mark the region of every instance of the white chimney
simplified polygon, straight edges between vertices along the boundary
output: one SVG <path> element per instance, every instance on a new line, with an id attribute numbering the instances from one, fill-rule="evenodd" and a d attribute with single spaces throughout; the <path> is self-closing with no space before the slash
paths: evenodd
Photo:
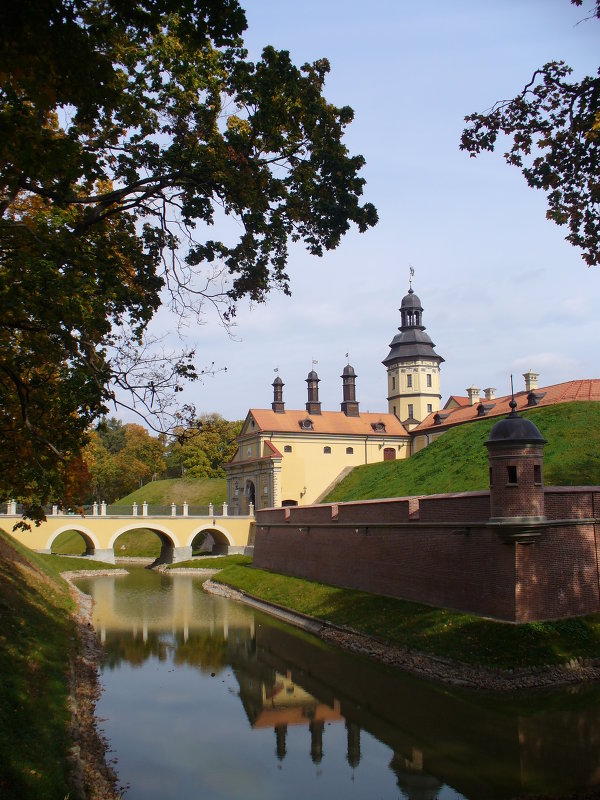
<path id="1" fill-rule="evenodd" d="M 480 398 L 480 389 L 474 386 L 466 389 L 469 399 L 471 407 L 472 406 L 479 402 Z"/>
<path id="2" fill-rule="evenodd" d="M 496 389 L 492 387 L 489 387 L 484 389 L 485 398 L 488 400 L 492 400 L 495 399 L 495 393 Z"/>
<path id="3" fill-rule="evenodd" d="M 528 372 L 523 374 L 525 381 L 525 391 L 529 393 L 530 392 L 536 390 L 538 387 L 538 382 L 539 374 L 534 372 L 531 370 Z"/>

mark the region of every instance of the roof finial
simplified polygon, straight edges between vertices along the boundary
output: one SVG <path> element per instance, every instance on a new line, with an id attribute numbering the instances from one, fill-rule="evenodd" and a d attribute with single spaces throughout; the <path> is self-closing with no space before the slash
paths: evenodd
<path id="1" fill-rule="evenodd" d="M 511 409 L 510 416 L 517 416 L 516 411 L 517 405 L 514 396 L 513 376 L 511 372 L 511 396 L 512 398 L 509 404 Z"/>
<path id="2" fill-rule="evenodd" d="M 347 360 L 347 361 L 348 366 L 350 362 L 349 361 L 349 353 L 348 351 L 345 355 L 345 356 Z"/>
<path id="3" fill-rule="evenodd" d="M 414 267 L 409 263 L 409 292 L 412 292 L 412 280 L 414 276 Z"/>

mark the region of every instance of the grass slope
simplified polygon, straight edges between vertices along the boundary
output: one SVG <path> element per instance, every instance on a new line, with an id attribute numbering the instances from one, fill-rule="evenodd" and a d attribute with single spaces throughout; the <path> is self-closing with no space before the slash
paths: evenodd
<path id="1" fill-rule="evenodd" d="M 335 502 L 390 497 L 482 490 L 489 488 L 487 450 L 484 445 L 491 429 L 499 418 L 481 420 L 452 428 L 423 450 L 406 460 L 357 467 L 330 492 L 324 502 Z M 544 481 L 546 485 L 600 485 L 600 402 L 573 402 L 529 411 L 523 414 L 535 423 L 548 442 L 544 450 Z"/>
<path id="2" fill-rule="evenodd" d="M 600 614 L 559 621 L 516 625 L 488 620 L 477 616 L 358 591 L 331 586 L 269 572 L 241 564 L 229 566 L 212 579 L 254 596 L 319 619 L 326 620 L 413 650 L 477 666 L 510 669 L 559 664 L 575 658 L 596 658 L 600 653 Z"/>
<path id="3" fill-rule="evenodd" d="M 69 721 L 67 675 L 70 659 L 77 645 L 75 626 L 70 615 L 73 607 L 67 584 L 59 575 L 60 571 L 78 568 L 81 563 L 72 559 L 35 554 L 0 530 L 0 797 L 34 800 L 62 799 L 68 795 L 67 755 L 71 742 L 68 735 Z M 92 568 L 107 568 L 105 564 L 95 562 Z"/>
<path id="4" fill-rule="evenodd" d="M 180 506 L 185 500 L 190 505 L 206 506 L 212 502 L 216 507 L 227 500 L 227 487 L 225 478 L 182 479 L 184 478 L 153 481 L 115 502 L 115 505 L 131 505 L 134 501 L 140 505 L 145 501 L 150 505 L 169 505 L 173 502 Z"/>

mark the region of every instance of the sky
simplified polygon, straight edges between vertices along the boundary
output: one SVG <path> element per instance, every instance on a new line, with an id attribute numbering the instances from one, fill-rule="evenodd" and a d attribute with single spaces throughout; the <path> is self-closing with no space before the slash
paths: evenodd
<path id="1" fill-rule="evenodd" d="M 563 240 L 568 230 L 546 220 L 545 194 L 529 188 L 519 170 L 504 163 L 502 148 L 474 159 L 458 149 L 465 114 L 488 111 L 495 101 L 515 97 L 537 68 L 552 60 L 565 60 L 574 70 L 573 79 L 597 72 L 600 49 L 600 22 L 586 20 L 593 0 L 578 9 L 565 0 L 431 0 L 426 3 L 403 0 L 303 0 L 240 0 L 249 20 L 245 40 L 251 58 L 257 58 L 265 45 L 288 50 L 297 66 L 326 56 L 332 64 L 324 94 L 335 105 L 351 105 L 356 115 L 343 138 L 351 153 L 360 153 L 366 158 L 364 199 L 376 205 L 380 223 L 362 235 L 352 228 L 336 250 L 316 259 L 298 245 L 290 249 L 291 298 L 275 291 L 266 304 L 239 303 L 236 325 L 228 335 L 209 312 L 202 325 L 189 325 L 185 343 L 195 346 L 199 369 L 214 363 L 216 374 L 185 388 L 183 402 L 195 404 L 198 412 L 217 412 L 230 419 L 244 418 L 249 407 L 270 407 L 275 368 L 283 380 L 286 408 L 303 408 L 307 398 L 305 378 L 316 360 L 323 410 L 339 410 L 342 398 L 341 375 L 347 355 L 357 374 L 357 397 L 362 411 L 387 412 L 385 358 L 400 322 L 399 305 L 408 288 L 409 264 L 415 268 L 413 287 L 424 307 L 423 322 L 444 361 L 441 371 L 442 405 L 450 394 L 465 395 L 467 386 L 495 387 L 499 396 L 510 392 L 510 374 L 515 374 L 515 390 L 523 389 L 522 373 L 532 369 L 540 374 L 540 386 L 581 378 L 599 377 L 598 356 L 600 293 L 600 269 L 586 267 L 578 250 Z M 176 325 L 164 310 L 154 323 L 154 332 L 173 331 Z"/>

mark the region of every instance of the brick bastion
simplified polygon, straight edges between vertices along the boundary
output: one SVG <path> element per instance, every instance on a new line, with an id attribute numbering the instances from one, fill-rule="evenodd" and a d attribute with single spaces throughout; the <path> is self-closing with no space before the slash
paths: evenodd
<path id="1" fill-rule="evenodd" d="M 306 579 L 478 614 L 505 621 L 526 622 L 582 615 L 600 610 L 599 561 L 600 487 L 544 487 L 542 451 L 545 441 L 533 423 L 513 413 L 492 429 L 487 445 L 490 465 L 490 491 L 267 509 L 257 512 L 254 566 Z"/>

